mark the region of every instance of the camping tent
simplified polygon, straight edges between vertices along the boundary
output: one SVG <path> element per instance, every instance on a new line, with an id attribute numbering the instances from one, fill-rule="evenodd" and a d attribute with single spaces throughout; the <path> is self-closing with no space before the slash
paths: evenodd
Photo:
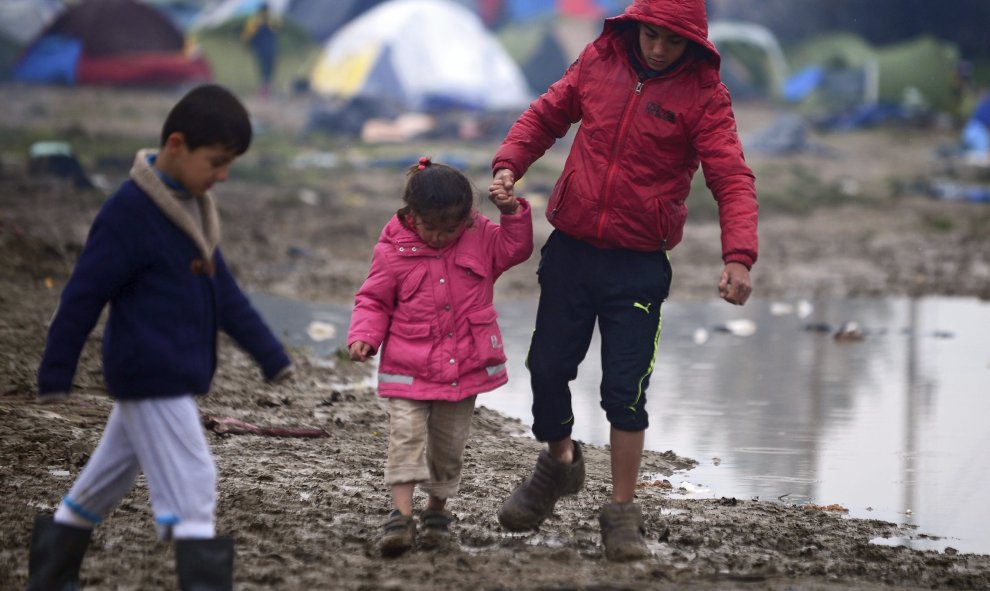
<path id="1" fill-rule="evenodd" d="M 953 88 L 954 78 L 959 57 L 959 52 L 955 45 L 928 36 L 924 36 L 911 41 L 883 48 L 878 51 L 877 60 L 878 64 L 877 95 L 880 101 L 896 103 L 902 102 L 910 90 L 916 90 L 927 105 L 938 110 L 949 111 L 954 107 Z"/>
<path id="2" fill-rule="evenodd" d="M 61 3 L 56 0 L 2 0 L 0 4 L 0 81 L 10 78 L 11 70 L 25 46 L 50 22 L 62 7 Z"/>
<path id="3" fill-rule="evenodd" d="M 204 8 L 203 2 L 206 0 L 143 0 L 141 1 L 152 6 L 165 14 L 178 27 L 180 31 L 188 31 L 199 17 Z"/>
<path id="4" fill-rule="evenodd" d="M 519 25 L 546 18 L 575 18 L 596 22 L 600 25 L 603 18 L 620 14 L 631 0 L 458 0 L 463 4 L 468 6 L 478 13 L 490 28 L 497 29 L 505 25 Z"/>
<path id="5" fill-rule="evenodd" d="M 126 85 L 170 85 L 210 80 L 210 69 L 201 58 L 186 55 L 184 36 L 165 15 L 152 7 L 133 0 L 83 0 L 68 7 L 32 41 L 14 67 L 12 76 L 15 80 L 39 83 Z"/>
<path id="6" fill-rule="evenodd" d="M 733 98 L 741 99 L 750 98 L 780 98 L 788 73 L 788 67 L 781 47 L 774 34 L 763 26 L 751 23 L 728 21 L 716 21 L 709 24 L 709 38 L 716 47 L 722 57 L 721 68 L 721 77 L 733 94 Z"/>
<path id="7" fill-rule="evenodd" d="M 479 110 L 514 110 L 524 108 L 531 100 L 531 93 L 518 66 L 475 13 L 450 0 L 391 0 L 368 11 L 346 25 L 326 43 L 311 73 L 310 84 L 313 90 L 324 95 L 346 99 L 361 97 L 394 104 L 405 110 L 438 111 L 451 107 Z"/>
<path id="8" fill-rule="evenodd" d="M 379 4 L 382 0 L 223 0 L 200 15 L 193 25 L 193 29 L 214 29 L 232 21 L 242 21 L 251 15 L 256 13 L 263 2 L 267 1 L 271 13 L 285 22 L 291 21 L 305 31 L 315 41 L 324 42 L 345 24 L 363 12 Z"/>
<path id="9" fill-rule="evenodd" d="M 787 97 L 808 111 L 832 111 L 867 108 L 878 105 L 902 105 L 908 101 L 920 102 L 925 107 L 933 110 L 950 111 L 955 108 L 953 91 L 954 77 L 959 57 L 958 49 L 952 44 L 929 37 L 921 37 L 912 41 L 888 47 L 874 48 L 857 36 L 849 34 L 835 34 L 810 40 L 793 51 L 796 63 L 802 66 L 787 83 Z"/>

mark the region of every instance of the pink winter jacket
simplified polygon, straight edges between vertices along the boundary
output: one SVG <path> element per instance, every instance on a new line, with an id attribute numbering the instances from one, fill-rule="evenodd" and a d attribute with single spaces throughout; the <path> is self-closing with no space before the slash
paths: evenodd
<path id="1" fill-rule="evenodd" d="M 564 167 L 548 203 L 547 218 L 553 226 L 571 236 L 601 248 L 623 248 L 640 251 L 672 250 L 682 239 L 692 178 L 701 164 L 706 182 L 718 204 L 722 236 L 722 256 L 724 263 L 737 262 L 751 268 L 757 258 L 757 202 L 754 175 L 745 162 L 728 91 L 719 78 L 720 55 L 708 38 L 704 0 L 636 0 L 618 17 L 606 19 L 603 32 L 548 91 L 533 102 L 513 126 L 492 161 L 492 170 L 510 169 L 517 179 L 577 122 L 581 122 Z M 641 79 L 630 59 L 630 50 L 637 42 L 637 23 L 641 21 L 669 29 L 694 42 L 679 63 L 657 77 Z"/>
<path id="2" fill-rule="evenodd" d="M 378 377 L 379 396 L 426 400 L 457 401 L 482 392 L 490 391 L 507 382 L 506 359 L 493 300 L 493 284 L 504 271 L 528 259 L 533 249 L 532 211 L 528 203 L 520 198 L 520 207 L 516 214 L 502 215 L 498 225 L 479 213 L 474 213 L 473 222 L 457 241 L 439 251 L 427 246 L 414 231 L 403 226 L 394 216 L 384 228 L 374 249 L 369 275 L 357 293 L 347 340 L 348 345 L 360 339 L 381 352 Z"/>

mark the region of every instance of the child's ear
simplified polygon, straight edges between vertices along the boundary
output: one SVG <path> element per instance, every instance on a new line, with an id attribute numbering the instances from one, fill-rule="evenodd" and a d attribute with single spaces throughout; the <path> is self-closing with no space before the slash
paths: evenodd
<path id="1" fill-rule="evenodd" d="M 186 145 L 185 135 L 180 132 L 172 132 L 166 139 L 165 143 L 162 148 L 164 150 L 174 152 L 178 151 Z"/>

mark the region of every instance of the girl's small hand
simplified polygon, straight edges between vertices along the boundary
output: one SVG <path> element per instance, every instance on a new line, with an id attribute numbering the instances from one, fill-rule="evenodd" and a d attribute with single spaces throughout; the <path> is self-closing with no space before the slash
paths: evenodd
<path id="1" fill-rule="evenodd" d="M 361 362 L 366 361 L 371 356 L 372 350 L 371 345 L 362 341 L 356 341 L 349 346 L 349 354 L 351 360 Z"/>
<path id="2" fill-rule="evenodd" d="M 519 208 L 519 200 L 513 195 L 500 194 L 502 195 L 492 195 L 492 201 L 498 208 L 502 214 L 507 215 L 515 214 Z"/>
<path id="3" fill-rule="evenodd" d="M 519 205 L 517 200 L 514 195 L 514 180 L 512 172 L 507 169 L 500 169 L 495 174 L 492 183 L 489 188 L 489 198 L 503 214 L 514 214 L 518 209 Z"/>

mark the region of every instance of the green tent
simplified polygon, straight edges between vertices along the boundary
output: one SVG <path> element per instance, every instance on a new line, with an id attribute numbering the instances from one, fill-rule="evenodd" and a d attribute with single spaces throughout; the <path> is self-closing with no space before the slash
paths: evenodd
<path id="1" fill-rule="evenodd" d="M 915 102 L 939 111 L 950 111 L 955 109 L 953 87 L 959 52 L 955 45 L 929 36 L 924 36 L 908 42 L 879 48 L 873 47 L 856 35 L 848 33 L 835 33 L 814 38 L 789 51 L 790 60 L 796 71 L 815 66 L 822 67 L 827 72 L 825 84 L 801 104 L 805 110 L 819 110 L 838 105 Z"/>
<path id="2" fill-rule="evenodd" d="M 877 53 L 878 77 L 877 95 L 880 101 L 901 102 L 912 89 L 916 89 L 926 104 L 940 111 L 948 111 L 954 109 L 954 95 L 953 91 L 954 77 L 959 59 L 959 52 L 955 45 L 926 36 L 910 42 L 880 49 Z"/>
<path id="3" fill-rule="evenodd" d="M 869 61 L 875 59 L 876 53 L 872 46 L 861 37 L 853 33 L 837 32 L 817 36 L 806 41 L 788 51 L 788 58 L 795 71 L 811 66 L 860 67 Z"/>
<path id="4" fill-rule="evenodd" d="M 733 99 L 780 99 L 784 83 L 788 75 L 789 68 L 782 49 L 775 35 L 767 28 L 754 23 L 734 21 L 714 21 L 709 26 L 709 38 L 721 56 L 721 77 L 732 93 Z"/>

